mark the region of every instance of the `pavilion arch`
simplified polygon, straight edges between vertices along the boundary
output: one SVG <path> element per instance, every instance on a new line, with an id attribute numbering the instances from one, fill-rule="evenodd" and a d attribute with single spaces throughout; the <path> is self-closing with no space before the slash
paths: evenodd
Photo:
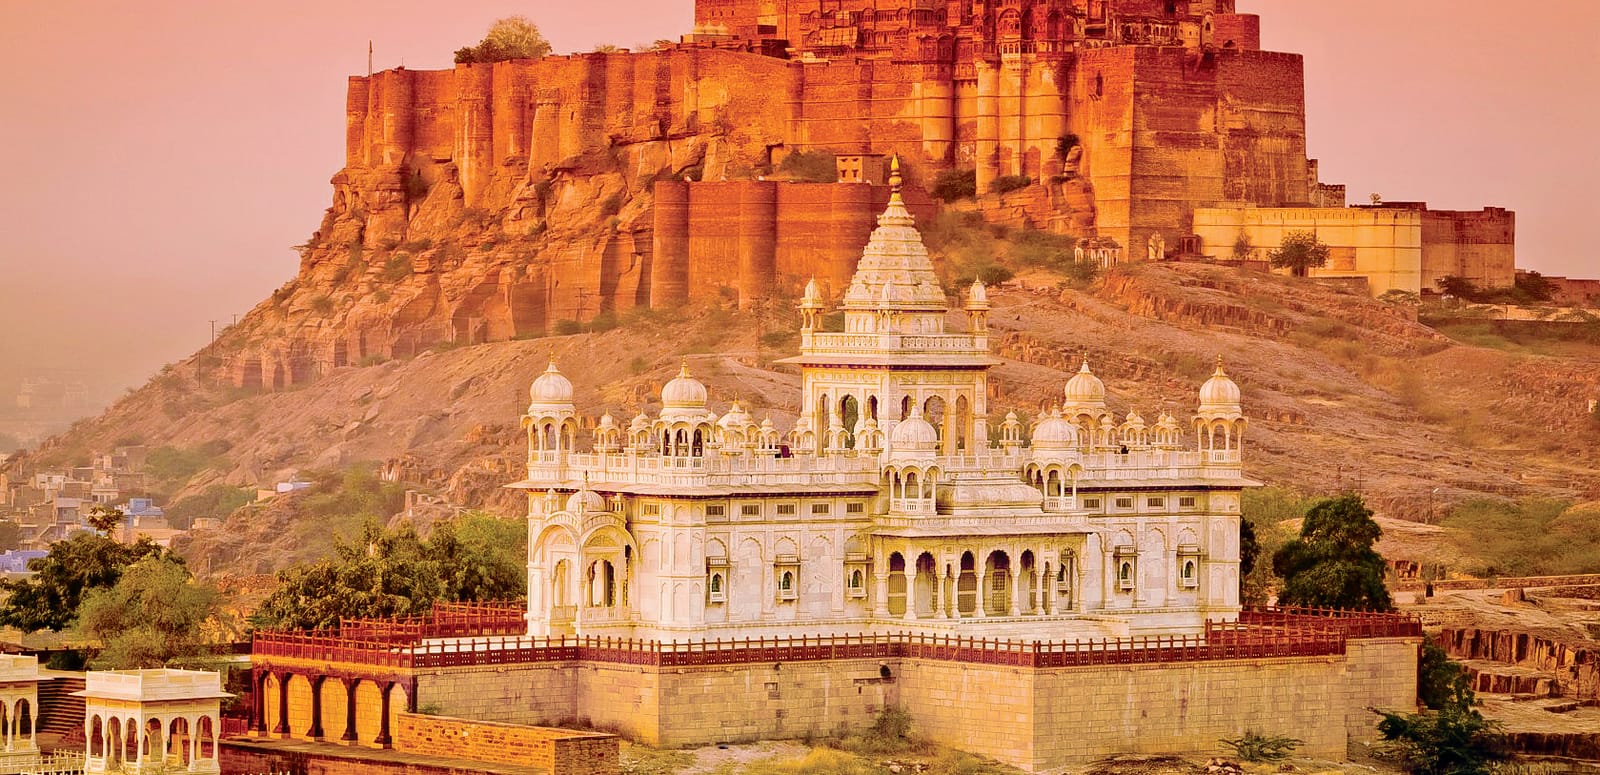
<path id="1" fill-rule="evenodd" d="M 193 734 L 187 717 L 180 716 L 171 718 L 166 728 L 164 753 L 168 764 L 175 764 L 187 769 L 192 762 L 191 758 Z"/>
<path id="2" fill-rule="evenodd" d="M 956 400 L 953 415 L 950 419 L 952 424 L 951 451 L 962 452 L 970 452 L 974 441 L 970 438 L 972 423 L 972 414 L 971 403 L 966 395 L 959 395 Z"/>
<path id="3" fill-rule="evenodd" d="M 199 719 L 196 727 L 198 759 L 203 760 L 218 760 L 218 738 L 215 723 L 210 715 L 202 715 Z"/>
<path id="4" fill-rule="evenodd" d="M 107 734 L 104 721 L 101 715 L 95 714 L 90 720 L 85 740 L 87 757 L 100 758 L 105 756 Z"/>
<path id="5" fill-rule="evenodd" d="M 976 614 L 978 598 L 978 583 L 976 561 L 973 551 L 964 551 L 959 559 L 956 571 L 956 607 L 959 614 L 963 616 L 972 616 Z"/>
<path id="6" fill-rule="evenodd" d="M 985 559 L 984 573 L 985 581 L 983 608 L 988 616 L 1005 616 L 1011 610 L 1015 592 L 1011 584 L 1015 561 L 1006 550 L 997 549 L 989 552 Z"/>
<path id="7" fill-rule="evenodd" d="M 855 429 L 861 419 L 861 409 L 858 399 L 853 395 L 846 395 L 840 400 L 839 415 L 842 425 L 845 430 L 844 448 L 852 449 L 856 446 Z"/>
<path id="8" fill-rule="evenodd" d="M 897 550 L 889 554 L 888 561 L 887 596 L 886 600 L 889 613 L 896 616 L 903 616 L 907 610 L 908 595 L 907 584 L 907 562 L 903 554 Z"/>

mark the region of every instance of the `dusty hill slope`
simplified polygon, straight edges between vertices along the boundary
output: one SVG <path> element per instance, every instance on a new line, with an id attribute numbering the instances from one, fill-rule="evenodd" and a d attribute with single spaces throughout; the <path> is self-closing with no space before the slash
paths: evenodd
<path id="1" fill-rule="evenodd" d="M 1032 414 L 1053 401 L 1084 351 L 1107 384 L 1113 408 L 1153 417 L 1164 406 L 1183 419 L 1218 353 L 1241 385 L 1251 425 L 1246 442 L 1248 472 L 1257 479 L 1317 492 L 1356 487 L 1391 516 L 1415 515 L 1438 487 L 1440 502 L 1473 494 L 1599 496 L 1600 437 L 1584 404 L 1600 391 L 1600 358 L 1589 352 L 1554 358 L 1455 344 L 1395 308 L 1305 281 L 1248 274 L 1206 265 L 1166 264 L 1120 268 L 1078 291 L 1046 271 L 1027 274 L 994 293 L 999 413 Z M 401 481 L 458 505 L 483 506 L 514 516 L 519 504 L 498 485 L 515 480 L 524 449 L 517 423 L 526 387 L 552 354 L 576 383 L 582 410 L 596 414 L 608 407 L 622 422 L 647 403 L 683 361 L 711 387 L 714 409 L 737 397 L 786 428 L 796 407 L 798 374 L 772 365 L 795 347 L 795 318 L 786 302 L 749 314 L 717 309 L 635 315 L 613 330 L 438 350 L 373 366 L 343 368 L 304 388 L 259 396 L 200 384 L 198 358 L 172 368 L 98 417 L 12 463 L 13 468 L 72 459 L 130 437 L 187 450 L 222 439 L 226 448 L 182 490 L 190 494 L 218 480 L 240 485 L 270 482 L 295 471 L 375 460 Z M 350 525 L 297 525 L 293 508 L 242 510 L 220 532 L 197 534 L 184 548 L 207 572 L 267 573 Z"/>

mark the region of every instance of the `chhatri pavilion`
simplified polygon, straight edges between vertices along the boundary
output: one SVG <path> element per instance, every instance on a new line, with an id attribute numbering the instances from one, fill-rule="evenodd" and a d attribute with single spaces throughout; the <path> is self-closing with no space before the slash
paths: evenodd
<path id="1" fill-rule="evenodd" d="M 661 411 L 620 423 L 608 413 L 591 424 L 577 414 L 572 383 L 553 365 L 533 382 L 524 424 L 529 442 L 525 488 L 529 495 L 528 634 L 587 635 L 669 640 L 903 632 L 1048 640 L 1200 633 L 1207 620 L 1234 619 L 1239 611 L 1240 490 L 1255 485 L 1242 474 L 1240 390 L 1221 368 L 1200 388 L 1189 428 L 1165 411 L 1150 424 L 1134 411 L 1119 419 L 1107 408 L 1105 387 L 1086 363 L 1065 385 L 1061 403 L 1027 427 L 1014 413 L 995 419 L 988 406 L 990 370 L 986 289 L 976 281 L 965 298 L 965 331 L 948 330 L 949 304 L 899 190 L 897 185 L 842 299 L 843 331 L 820 330 L 825 303 L 813 282 L 803 294 L 800 354 L 786 360 L 802 373 L 801 413 L 791 429 L 757 420 L 736 402 L 714 411 L 706 387 L 685 369 L 661 391 Z M 587 452 L 577 448 L 583 435 L 593 436 Z"/>

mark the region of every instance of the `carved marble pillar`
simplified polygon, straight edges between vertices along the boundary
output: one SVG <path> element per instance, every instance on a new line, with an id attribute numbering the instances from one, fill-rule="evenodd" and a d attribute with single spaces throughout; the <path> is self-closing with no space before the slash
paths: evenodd
<path id="1" fill-rule="evenodd" d="M 1014 617 L 1020 616 L 1020 567 L 1013 566 L 1009 571 L 1010 594 L 1009 597 L 1009 616 Z"/>

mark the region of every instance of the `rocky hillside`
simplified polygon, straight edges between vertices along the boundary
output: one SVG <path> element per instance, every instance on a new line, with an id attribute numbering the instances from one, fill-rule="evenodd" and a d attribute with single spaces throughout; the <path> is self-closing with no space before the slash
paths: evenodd
<path id="1" fill-rule="evenodd" d="M 1052 271 L 1029 269 L 993 293 L 999 411 L 1030 415 L 1059 398 L 1062 386 L 1084 352 L 1108 386 L 1112 408 L 1152 417 L 1164 407 L 1184 418 L 1218 354 L 1241 385 L 1251 425 L 1246 439 L 1247 469 L 1254 478 L 1311 492 L 1358 489 L 1390 517 L 1416 517 L 1428 505 L 1474 495 L 1600 497 L 1600 435 L 1585 403 L 1600 393 L 1600 350 L 1567 345 L 1559 357 L 1457 343 L 1414 321 L 1407 311 L 1310 282 L 1195 264 L 1144 264 L 1114 270 L 1080 288 Z M 798 373 L 773 364 L 798 344 L 792 304 L 781 301 L 745 312 L 713 307 L 626 314 L 586 332 L 468 346 L 435 347 L 411 357 L 337 368 L 306 386 L 261 394 L 206 380 L 207 352 L 169 369 L 107 411 L 9 465 L 20 471 L 44 462 L 67 462 L 134 436 L 153 446 L 212 450 L 209 464 L 182 487 L 180 497 L 219 482 L 248 486 L 315 469 L 335 469 L 362 461 L 380 464 L 387 476 L 436 500 L 421 515 L 478 506 L 515 517 L 521 507 L 503 484 L 517 479 L 524 448 L 517 422 L 528 385 L 552 354 L 577 385 L 581 410 L 627 417 L 649 403 L 682 362 L 711 387 L 714 409 L 736 398 L 785 427 L 796 409 Z M 312 554 L 351 524 L 317 523 L 291 505 L 241 510 L 219 531 L 197 533 L 182 547 L 202 570 L 219 575 L 263 573 Z"/>

